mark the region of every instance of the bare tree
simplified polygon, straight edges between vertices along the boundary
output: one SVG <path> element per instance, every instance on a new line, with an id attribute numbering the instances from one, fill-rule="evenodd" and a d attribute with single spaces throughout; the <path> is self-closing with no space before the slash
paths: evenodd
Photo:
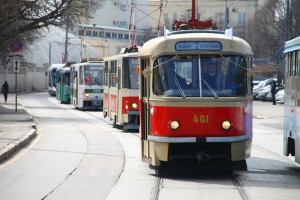
<path id="1" fill-rule="evenodd" d="M 272 57 L 275 55 L 279 48 L 283 46 L 285 41 L 286 13 L 285 1 L 279 0 L 268 0 L 264 6 L 259 10 L 256 13 L 254 18 L 249 24 L 248 40 L 252 47 L 256 57 Z M 287 40 L 291 39 L 300 35 L 300 27 L 296 25 L 300 23 L 300 10 L 299 12 L 300 1 L 294 0 L 290 0 L 289 20 L 288 23 L 289 27 L 288 32 L 288 36 Z"/>
<path id="2" fill-rule="evenodd" d="M 80 23 L 80 19 L 89 17 L 95 10 L 101 6 L 104 0 L 1 0 L 0 13 L 0 56 L 1 56 L 9 51 L 9 46 L 15 41 L 21 41 L 25 44 L 39 37 L 38 32 L 41 28 L 52 26 L 62 26 L 63 19 L 68 19 L 68 23 L 71 28 L 75 23 Z"/>

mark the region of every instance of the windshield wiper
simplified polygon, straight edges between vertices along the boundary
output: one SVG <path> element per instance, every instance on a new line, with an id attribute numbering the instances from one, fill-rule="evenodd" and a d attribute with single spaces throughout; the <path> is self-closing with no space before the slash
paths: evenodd
<path id="1" fill-rule="evenodd" d="M 174 80 L 174 81 L 180 92 L 182 97 L 185 98 L 186 98 L 186 97 L 183 90 L 182 89 L 175 75 Z"/>
<path id="2" fill-rule="evenodd" d="M 218 97 L 217 93 L 213 90 L 213 88 L 207 83 L 208 82 L 203 79 L 201 79 L 206 86 L 214 96 L 215 98 L 219 98 Z"/>

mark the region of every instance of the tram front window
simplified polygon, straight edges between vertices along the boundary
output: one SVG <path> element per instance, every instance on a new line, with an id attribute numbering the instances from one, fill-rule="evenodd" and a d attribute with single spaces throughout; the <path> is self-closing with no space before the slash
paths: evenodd
<path id="1" fill-rule="evenodd" d="M 137 57 L 132 57 L 130 58 L 124 58 L 123 67 L 123 86 L 124 88 L 135 89 L 139 89 L 139 84 L 138 86 L 139 79 L 139 75 L 137 69 L 138 65 L 139 65 Z"/>
<path id="2" fill-rule="evenodd" d="M 156 61 L 153 68 L 153 93 L 156 95 L 183 97 L 223 97 L 246 96 L 248 91 L 247 88 L 247 63 L 245 58 L 241 56 L 235 56 L 231 55 L 225 56 L 200 56 L 196 55 L 194 56 L 184 56 L 178 57 L 167 56 L 159 57 Z"/>
<path id="3" fill-rule="evenodd" d="M 84 70 L 85 78 L 85 84 L 88 85 L 103 85 L 103 69 L 100 68 L 100 66 L 85 66 Z"/>

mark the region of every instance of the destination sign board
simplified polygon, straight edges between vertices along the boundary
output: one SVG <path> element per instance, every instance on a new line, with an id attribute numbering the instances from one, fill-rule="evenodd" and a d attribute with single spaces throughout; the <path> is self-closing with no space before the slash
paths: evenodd
<path id="1" fill-rule="evenodd" d="M 222 50 L 222 45 L 220 42 L 214 41 L 180 41 L 182 42 L 177 42 L 175 45 L 175 49 L 179 51 L 200 50 L 219 51 Z"/>

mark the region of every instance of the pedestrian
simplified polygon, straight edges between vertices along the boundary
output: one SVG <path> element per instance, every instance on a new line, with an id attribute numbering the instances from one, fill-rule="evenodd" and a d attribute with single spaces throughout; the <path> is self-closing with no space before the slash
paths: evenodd
<path id="1" fill-rule="evenodd" d="M 4 94 L 5 104 L 7 102 L 7 98 L 9 90 L 9 86 L 7 82 L 8 81 L 5 81 L 2 86 L 2 93 Z"/>
<path id="2" fill-rule="evenodd" d="M 275 100 L 276 89 L 277 85 L 275 80 L 273 80 L 271 84 L 271 88 L 272 100 L 273 105 L 276 105 L 276 98 Z"/>

